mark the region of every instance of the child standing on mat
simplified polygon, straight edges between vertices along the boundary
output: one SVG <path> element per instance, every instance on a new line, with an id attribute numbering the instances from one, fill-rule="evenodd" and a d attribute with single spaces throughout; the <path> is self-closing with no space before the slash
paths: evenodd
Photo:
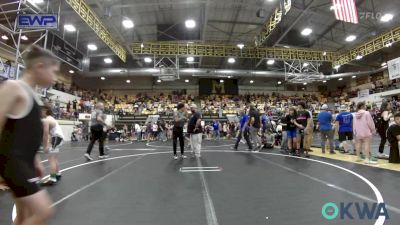
<path id="1" fill-rule="evenodd" d="M 61 145 L 63 144 L 64 136 L 60 126 L 57 121 L 52 115 L 52 110 L 50 106 L 46 104 L 42 107 L 42 112 L 43 120 L 42 118 L 43 126 L 43 142 L 42 147 L 43 145 L 44 152 L 48 154 L 48 159 L 50 167 L 50 177 L 42 183 L 45 185 L 52 185 L 56 184 L 61 177 L 61 173 L 59 172 L 59 168 L 58 155 Z M 49 143 L 51 144 L 49 147 Z"/>
<path id="2" fill-rule="evenodd" d="M 37 182 L 40 180 L 44 170 L 37 152 L 42 141 L 42 127 L 40 106 L 42 103 L 34 90 L 35 87 L 45 88 L 49 87 L 55 83 L 56 78 L 56 74 L 59 70 L 60 65 L 55 56 L 50 51 L 34 46 L 24 55 L 25 69 L 22 75 L 22 79 L 17 81 L 5 81 L 0 87 L 0 175 L 5 181 L 13 193 L 17 215 L 13 225 L 42 225 L 46 224 L 52 212 L 50 208 L 51 204 L 51 200 L 48 194 L 45 190 L 41 190 Z"/>
<path id="3" fill-rule="evenodd" d="M 371 160 L 371 143 L 372 137 L 375 132 L 375 125 L 372 117 L 370 113 L 366 110 L 366 106 L 365 102 L 359 102 L 357 105 L 357 111 L 355 114 L 355 118 L 353 121 L 353 128 L 356 139 L 356 150 L 358 158 L 356 161 L 362 163 L 363 159 L 360 153 L 362 151 L 365 157 L 365 164 L 375 164 L 378 162 Z"/>
<path id="4" fill-rule="evenodd" d="M 337 131 L 338 129 L 339 140 L 342 144 L 344 153 L 349 153 L 350 146 L 352 145 L 353 137 L 353 117 L 352 113 L 348 112 L 347 111 L 347 107 L 346 105 L 342 105 L 340 109 L 340 113 L 336 116 L 335 125 Z"/>
<path id="5" fill-rule="evenodd" d="M 180 102 L 177 106 L 177 110 L 174 114 L 174 118 L 173 137 L 173 147 L 174 159 L 176 160 L 178 159 L 177 152 L 177 144 L 179 138 L 181 154 L 182 159 L 188 158 L 184 155 L 184 137 L 183 130 L 184 126 L 187 121 L 187 117 L 186 108 L 184 104 Z"/>
<path id="6" fill-rule="evenodd" d="M 289 109 L 289 113 L 286 117 L 287 127 L 286 125 L 287 131 L 287 135 L 288 147 L 290 154 L 297 156 L 300 156 L 300 154 L 298 150 L 296 149 L 297 145 L 297 127 L 295 123 L 295 122 L 297 115 L 295 108 L 294 109 L 293 107 Z"/>

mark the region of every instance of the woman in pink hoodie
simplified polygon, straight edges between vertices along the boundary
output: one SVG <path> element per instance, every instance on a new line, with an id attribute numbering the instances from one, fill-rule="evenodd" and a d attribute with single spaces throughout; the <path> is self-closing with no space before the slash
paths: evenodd
<path id="1" fill-rule="evenodd" d="M 371 142 L 373 133 L 375 133 L 375 125 L 372 117 L 370 113 L 366 110 L 366 106 L 365 102 L 359 102 L 357 105 L 357 111 L 355 114 L 355 118 L 353 121 L 354 132 L 356 139 L 356 150 L 358 158 L 357 161 L 358 162 L 364 161 L 360 154 L 360 151 L 363 150 L 363 156 L 365 156 L 365 163 L 370 164 L 376 164 L 376 162 L 371 160 L 371 156 L 370 152 L 371 148 Z"/>

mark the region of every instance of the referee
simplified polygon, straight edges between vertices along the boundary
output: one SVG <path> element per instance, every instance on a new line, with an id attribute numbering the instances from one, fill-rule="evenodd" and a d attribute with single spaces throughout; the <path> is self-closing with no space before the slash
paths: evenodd
<path id="1" fill-rule="evenodd" d="M 91 128 L 90 126 L 91 136 L 89 146 L 88 145 L 87 151 L 84 155 L 86 159 L 90 161 L 94 159 L 90 156 L 90 155 L 96 140 L 99 142 L 99 159 L 103 159 L 108 157 L 109 156 L 104 154 L 104 136 L 103 129 L 106 125 L 105 124 L 105 117 L 103 112 L 104 108 L 104 104 L 102 103 L 97 103 L 94 110 L 91 115 Z"/>

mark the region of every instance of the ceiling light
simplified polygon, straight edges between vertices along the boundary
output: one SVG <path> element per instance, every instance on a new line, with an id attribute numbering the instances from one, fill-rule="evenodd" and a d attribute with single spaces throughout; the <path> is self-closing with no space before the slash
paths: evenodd
<path id="1" fill-rule="evenodd" d="M 250 80 L 251 85 L 253 83 L 255 82 L 252 80 Z"/>
<path id="2" fill-rule="evenodd" d="M 156 81 L 159 83 L 161 83 L 161 80 L 159 79 Z"/>
<path id="3" fill-rule="evenodd" d="M 345 40 L 348 42 L 350 42 L 354 41 L 357 37 L 354 35 L 351 35 L 347 36 Z"/>
<path id="4" fill-rule="evenodd" d="M 380 19 L 381 22 L 388 22 L 392 20 L 394 16 L 392 15 L 394 14 L 387 13 L 383 15 Z"/>
<path id="5" fill-rule="evenodd" d="M 69 24 L 65 24 L 64 26 L 65 27 L 63 28 L 69 32 L 75 32 L 76 30 L 76 29 L 73 25 Z"/>
<path id="6" fill-rule="evenodd" d="M 303 85 L 307 85 L 306 81 L 305 83 L 304 81 Z"/>
<path id="7" fill-rule="evenodd" d="M 237 44 L 237 46 L 239 49 L 243 49 L 244 48 L 244 44 L 240 43 L 241 44 Z"/>
<path id="8" fill-rule="evenodd" d="M 94 44 L 89 44 L 88 43 L 87 48 L 92 51 L 96 51 L 98 49 L 96 45 Z"/>
<path id="9" fill-rule="evenodd" d="M 126 83 L 130 83 L 132 82 L 128 79 L 127 81 L 126 79 Z"/>
<path id="10" fill-rule="evenodd" d="M 323 56 L 326 56 L 327 54 L 327 52 L 325 50 L 323 53 Z"/>
<path id="11" fill-rule="evenodd" d="M 277 82 L 279 86 L 281 84 L 283 83 L 280 81 Z"/>
<path id="12" fill-rule="evenodd" d="M 337 79 L 340 81 L 344 79 L 342 78 Z"/>
<path id="13" fill-rule="evenodd" d="M 385 47 L 389 47 L 392 46 L 393 43 L 391 42 L 387 42 L 389 43 L 385 44 Z"/>
<path id="14" fill-rule="evenodd" d="M 28 1 L 35 4 L 39 4 L 44 3 L 44 0 L 30 0 Z"/>
<path id="15" fill-rule="evenodd" d="M 186 60 L 188 62 L 193 62 L 194 61 L 194 57 L 187 57 Z"/>
<path id="16" fill-rule="evenodd" d="M 125 28 L 130 29 L 128 28 L 133 28 L 134 26 L 134 24 L 132 20 L 128 19 L 124 19 L 122 22 L 122 24 Z"/>
<path id="17" fill-rule="evenodd" d="M 328 81 L 325 80 L 321 82 L 325 83 Z"/>
<path id="18" fill-rule="evenodd" d="M 99 79 L 104 80 L 105 80 L 105 77 L 102 77 Z"/>
<path id="19" fill-rule="evenodd" d="M 305 62 L 304 64 L 303 62 L 303 67 L 305 67 L 309 66 L 309 63 Z"/>
<path id="20" fill-rule="evenodd" d="M 8 40 L 9 39 L 8 36 L 4 35 L 3 35 L 0 37 L 4 40 Z"/>
<path id="21" fill-rule="evenodd" d="M 149 57 L 145 57 L 144 60 L 145 63 L 151 63 L 152 61 L 153 60 Z"/>
<path id="22" fill-rule="evenodd" d="M 272 65 L 276 62 L 275 61 L 274 59 L 271 59 L 267 60 L 267 62 L 268 65 Z"/>
<path id="23" fill-rule="evenodd" d="M 232 76 L 228 76 L 228 79 L 232 78 Z"/>
<path id="24" fill-rule="evenodd" d="M 142 42 L 141 44 L 141 48 L 144 48 L 144 44 Z"/>
<path id="25" fill-rule="evenodd" d="M 24 36 L 21 36 L 21 39 L 26 41 L 27 39 L 28 41 L 28 37 L 26 35 L 22 35 Z"/>
<path id="26" fill-rule="evenodd" d="M 220 83 L 224 83 L 224 80 L 220 80 Z"/>
<path id="27" fill-rule="evenodd" d="M 111 64 L 112 63 L 112 59 L 110 58 L 104 58 L 104 62 L 108 64 Z"/>
<path id="28" fill-rule="evenodd" d="M 353 79 L 357 77 L 355 76 L 354 74 L 352 77 Z"/>
<path id="29" fill-rule="evenodd" d="M 341 66 L 342 65 L 336 65 L 335 64 L 334 69 L 338 70 Z"/>
<path id="30" fill-rule="evenodd" d="M 301 33 L 303 36 L 307 36 L 311 34 L 312 33 L 312 29 L 310 28 L 306 28 L 302 30 Z"/>
<path id="31" fill-rule="evenodd" d="M 69 70 L 69 73 L 74 74 L 75 73 L 74 70 Z"/>
<path id="32" fill-rule="evenodd" d="M 196 27 L 196 22 L 194 20 L 190 19 L 188 20 L 186 20 L 185 23 L 186 28 L 192 29 L 192 28 Z"/>
<path id="33" fill-rule="evenodd" d="M 282 46 L 285 48 L 290 48 L 290 46 L 286 45 Z"/>
<path id="34" fill-rule="evenodd" d="M 188 83 L 190 81 L 186 79 L 185 82 Z"/>
<path id="35" fill-rule="evenodd" d="M 228 58 L 228 63 L 232 64 L 236 62 L 235 58 Z"/>
<path id="36" fill-rule="evenodd" d="M 361 55 L 357 55 L 355 59 L 358 60 L 362 59 L 364 57 Z"/>
<path id="37" fill-rule="evenodd" d="M 387 64 L 388 63 L 384 62 L 380 65 L 383 67 L 387 65 Z"/>

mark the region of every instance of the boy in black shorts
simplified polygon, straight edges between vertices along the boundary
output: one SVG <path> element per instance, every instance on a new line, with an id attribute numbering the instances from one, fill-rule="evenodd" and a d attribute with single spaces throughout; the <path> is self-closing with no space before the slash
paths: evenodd
<path id="1" fill-rule="evenodd" d="M 59 70 L 60 65 L 55 56 L 50 52 L 44 49 L 34 46 L 25 55 L 25 70 L 20 81 L 5 81 L 0 87 L 0 132 L 0 175 L 5 181 L 13 193 L 16 206 L 17 215 L 13 225 L 41 225 L 46 224 L 51 214 L 51 201 L 49 196 L 45 190 L 41 190 L 37 183 L 43 174 L 43 167 L 40 162 L 39 158 L 36 154 L 42 141 L 41 102 L 34 90 L 35 87 L 47 88 L 56 82 L 56 74 Z"/>

